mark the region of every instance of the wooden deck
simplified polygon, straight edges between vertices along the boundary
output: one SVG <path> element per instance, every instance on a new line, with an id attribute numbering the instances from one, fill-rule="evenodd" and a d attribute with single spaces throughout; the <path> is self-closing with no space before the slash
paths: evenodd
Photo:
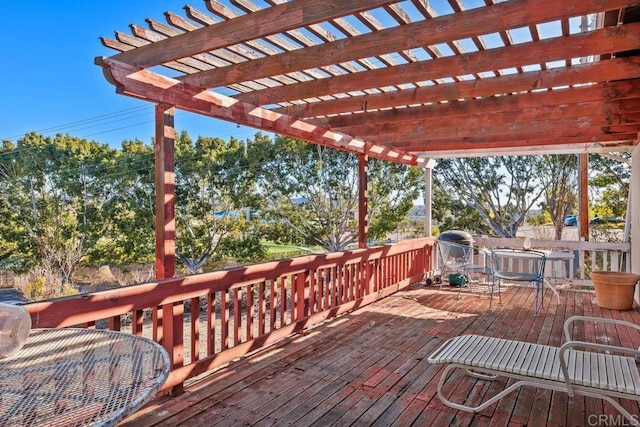
<path id="1" fill-rule="evenodd" d="M 287 344 L 263 351 L 188 384 L 182 396 L 159 398 L 125 421 L 124 425 L 187 425 L 191 426 L 284 425 L 356 425 L 360 426 L 457 425 L 552 425 L 556 426 L 629 425 L 614 408 L 598 399 L 578 397 L 570 398 L 564 393 L 525 387 L 478 414 L 455 411 L 441 404 L 436 395 L 436 388 L 442 368 L 428 363 L 426 359 L 446 338 L 462 334 L 474 333 L 560 346 L 564 319 L 575 314 L 620 318 L 640 324 L 640 313 L 637 308 L 627 312 L 599 309 L 591 292 L 562 290 L 560 305 L 550 291 L 545 296 L 545 305 L 537 318 L 532 317 L 534 292 L 530 288 L 511 287 L 503 291 L 503 303 L 489 312 L 487 294 L 478 290 L 462 293 L 458 300 L 454 291 L 416 285 L 381 301 L 333 320 L 289 340 Z M 508 381 L 504 379 L 489 382 L 454 373 L 447 382 L 446 392 L 469 404 L 477 403 L 484 397 L 504 388 Z M 601 342 L 620 342 L 636 347 L 640 346 L 640 336 L 610 327 L 598 329 L 591 324 L 575 328 L 576 337 Z M 623 406 L 633 414 L 640 414 L 640 405 L 634 402 L 624 402 Z M 603 425 L 601 416 L 610 416 Z"/>

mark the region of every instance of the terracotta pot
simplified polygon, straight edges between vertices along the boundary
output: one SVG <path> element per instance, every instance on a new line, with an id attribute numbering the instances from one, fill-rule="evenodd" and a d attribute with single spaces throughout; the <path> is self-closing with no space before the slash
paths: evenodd
<path id="1" fill-rule="evenodd" d="M 640 277 L 638 274 L 622 272 L 604 271 L 599 272 L 591 272 L 591 278 L 594 285 L 596 297 L 596 302 L 599 307 L 618 310 L 629 310 L 632 308 L 635 290 L 635 286 Z"/>

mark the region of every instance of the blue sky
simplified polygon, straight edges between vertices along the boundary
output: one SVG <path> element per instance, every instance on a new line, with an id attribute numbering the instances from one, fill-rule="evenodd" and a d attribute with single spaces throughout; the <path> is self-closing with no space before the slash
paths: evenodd
<path id="1" fill-rule="evenodd" d="M 95 56 L 111 56 L 116 52 L 102 46 L 99 36 L 113 37 L 116 30 L 131 34 L 128 25 L 134 23 L 146 27 L 145 18 L 166 22 L 162 13 L 168 10 L 184 16 L 182 7 L 188 3 L 201 10 L 206 10 L 203 0 L 111 0 L 105 1 L 85 0 L 0 0 L 0 14 L 3 24 L 0 33 L 0 50 L 5 61 L 0 68 L 0 140 L 9 139 L 14 140 L 32 130 L 45 135 L 68 134 L 119 147 L 122 141 L 136 138 L 149 144 L 153 135 L 153 104 L 116 94 L 113 86 L 104 79 L 100 67 L 93 64 Z M 251 138 L 257 130 L 184 112 L 176 111 L 176 130 L 186 130 L 194 138 L 200 135 L 221 137 L 227 139 L 231 136 L 241 139 Z"/>

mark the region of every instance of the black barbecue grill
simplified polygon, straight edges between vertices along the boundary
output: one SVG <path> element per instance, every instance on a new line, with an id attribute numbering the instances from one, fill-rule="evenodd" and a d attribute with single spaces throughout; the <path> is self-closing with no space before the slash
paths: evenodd
<path id="1" fill-rule="evenodd" d="M 471 234 L 465 231 L 459 230 L 450 230 L 442 233 L 437 237 L 436 242 L 437 249 L 439 274 L 434 275 L 432 280 L 427 279 L 427 283 L 442 284 L 443 276 L 447 278 L 450 284 L 454 285 L 463 286 L 470 282 L 467 274 L 472 261 L 471 258 L 474 240 Z"/>

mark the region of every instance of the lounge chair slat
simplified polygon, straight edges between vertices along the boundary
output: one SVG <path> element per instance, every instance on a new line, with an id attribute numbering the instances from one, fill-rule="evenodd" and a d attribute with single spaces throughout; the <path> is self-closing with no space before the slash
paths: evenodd
<path id="1" fill-rule="evenodd" d="M 557 353 L 558 353 L 557 349 L 550 348 L 546 358 L 545 364 L 543 372 L 543 378 L 548 379 L 550 379 L 554 367 L 554 363 L 557 358 Z"/>
<path id="2" fill-rule="evenodd" d="M 598 365 L 597 354 L 593 353 L 589 353 L 591 365 L 590 382 L 590 386 L 593 387 L 599 387 Z"/>
<path id="3" fill-rule="evenodd" d="M 632 389 L 631 393 L 636 395 L 640 395 L 640 374 L 638 371 L 638 366 L 633 358 L 628 357 L 626 360 L 628 364 L 630 372 L 630 378 L 632 381 Z"/>
<path id="4" fill-rule="evenodd" d="M 592 386 L 591 381 L 591 355 L 588 353 L 583 352 L 582 355 L 583 365 L 582 380 L 582 384 L 586 386 Z"/>
<path id="5" fill-rule="evenodd" d="M 469 361 L 473 361 L 474 357 L 483 344 L 487 340 L 483 340 L 481 336 L 473 336 L 467 341 L 467 345 L 460 355 L 459 360 L 462 363 L 466 363 Z"/>
<path id="6" fill-rule="evenodd" d="M 535 376 L 536 368 L 539 362 L 541 354 L 544 348 L 544 346 L 536 345 L 532 355 L 531 360 L 527 366 L 523 366 L 525 374 L 529 376 Z"/>
<path id="7" fill-rule="evenodd" d="M 562 381 L 564 379 L 562 378 L 561 365 L 559 355 L 559 350 L 554 350 L 555 354 L 553 358 L 551 369 L 549 376 L 549 379 L 553 379 L 558 381 Z"/>
<path id="8" fill-rule="evenodd" d="M 571 381 L 577 384 L 584 385 L 583 371 L 584 361 L 584 352 L 571 351 L 571 355 L 575 357 L 575 367 L 572 376 L 570 372 L 570 377 Z"/>
<path id="9" fill-rule="evenodd" d="M 498 339 L 492 339 L 487 341 L 483 348 L 483 350 L 479 352 L 478 357 L 478 364 L 484 366 L 485 366 L 488 358 L 494 353 L 496 348 L 499 344 Z"/>
<path id="10" fill-rule="evenodd" d="M 496 347 L 494 354 L 489 357 L 486 361 L 484 367 L 488 368 L 492 368 L 496 360 L 502 357 L 503 353 L 502 354 L 503 349 L 507 344 L 507 340 L 500 340 L 497 346 Z"/>
<path id="11" fill-rule="evenodd" d="M 522 371 L 527 375 L 532 375 L 531 370 L 531 364 L 537 362 L 537 355 L 541 351 L 541 347 L 538 345 L 533 345 L 527 353 L 527 355 L 524 360 L 522 364 Z"/>
<path id="12" fill-rule="evenodd" d="M 505 370 L 506 363 L 513 352 L 515 347 L 516 347 L 517 343 L 513 341 L 508 341 L 505 347 L 502 348 L 501 353 L 498 358 L 496 358 L 492 366 L 496 369 Z"/>
<path id="13" fill-rule="evenodd" d="M 615 380 L 614 362 L 613 361 L 615 358 L 610 355 L 604 355 L 605 364 L 607 380 L 606 378 L 606 385 L 609 390 L 616 390 L 617 386 Z"/>
<path id="14" fill-rule="evenodd" d="M 614 382 L 617 386 L 617 388 L 624 392 L 630 392 L 626 390 L 628 389 L 627 382 L 623 374 L 621 363 L 621 358 L 613 358 L 613 365 L 615 374 L 615 378 Z"/>

